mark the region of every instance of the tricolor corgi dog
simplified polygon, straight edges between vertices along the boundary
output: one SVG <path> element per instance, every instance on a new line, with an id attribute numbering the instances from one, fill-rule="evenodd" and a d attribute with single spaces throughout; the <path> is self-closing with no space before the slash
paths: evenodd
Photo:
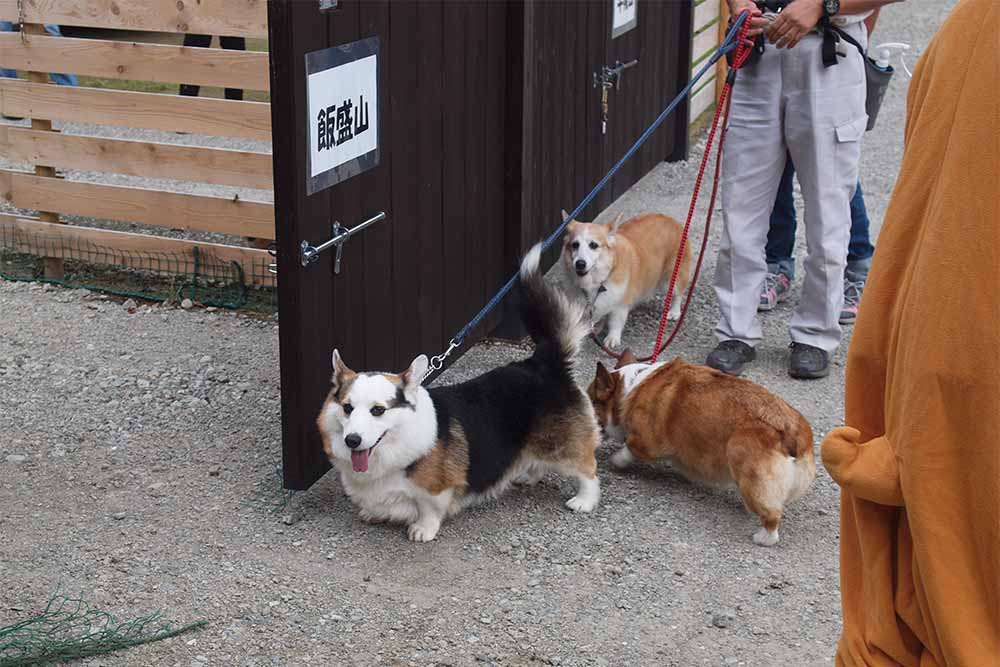
<path id="1" fill-rule="evenodd" d="M 736 486 L 747 508 L 759 517 L 762 525 L 752 538 L 757 545 L 772 546 L 779 541 L 778 528 L 785 506 L 806 493 L 816 474 L 811 426 L 799 412 L 764 388 L 749 381 L 677 359 L 650 365 L 635 363 L 635 356 L 626 350 L 615 370 L 610 372 L 598 361 L 596 376 L 587 390 L 604 431 L 624 437 L 624 446 L 610 458 L 615 467 L 625 468 L 637 459 L 648 462 L 666 459 L 689 480 L 721 486 Z"/>
<path id="2" fill-rule="evenodd" d="M 608 317 L 608 332 L 603 344 L 612 349 L 620 347 L 622 334 L 630 311 L 639 303 L 653 298 L 657 289 L 667 290 L 680 245 L 682 227 L 675 219 L 659 214 L 644 214 L 622 222 L 623 216 L 608 224 L 602 224 L 570 221 L 564 238 L 563 261 L 569 280 L 582 291 L 593 310 L 592 326 L 598 325 L 604 318 Z M 689 248 L 685 248 L 667 318 L 675 320 L 679 317 L 683 295 L 689 284 L 691 257 Z M 562 211 L 564 222 L 569 215 Z"/>
<path id="3" fill-rule="evenodd" d="M 598 505 L 600 494 L 595 454 L 602 438 L 591 403 L 574 380 L 571 368 L 581 340 L 588 332 L 582 307 L 545 282 L 539 270 L 541 246 L 537 244 L 525 257 L 520 268 L 521 316 L 535 346 L 533 355 L 460 384 L 426 389 L 420 385 L 429 363 L 422 354 L 402 374 L 351 371 L 334 350 L 332 386 L 318 420 L 326 454 L 340 473 L 343 487 L 366 521 L 406 523 L 411 541 L 433 541 L 444 518 L 481 499 L 496 497 L 514 480 L 535 482 L 548 470 L 576 478 L 579 492 L 565 503 L 571 510 L 588 513 Z"/>

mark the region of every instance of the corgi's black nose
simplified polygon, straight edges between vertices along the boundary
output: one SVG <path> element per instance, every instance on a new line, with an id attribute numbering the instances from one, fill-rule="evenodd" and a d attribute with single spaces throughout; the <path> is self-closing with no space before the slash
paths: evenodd
<path id="1" fill-rule="evenodd" d="M 351 449 L 355 449 L 359 447 L 362 443 L 362 439 L 360 435 L 355 433 L 353 433 L 345 436 L 344 440 L 346 445 Z"/>
<path id="2" fill-rule="evenodd" d="M 587 267 L 585 260 L 577 260 L 574 265 L 576 272 L 584 272 Z"/>

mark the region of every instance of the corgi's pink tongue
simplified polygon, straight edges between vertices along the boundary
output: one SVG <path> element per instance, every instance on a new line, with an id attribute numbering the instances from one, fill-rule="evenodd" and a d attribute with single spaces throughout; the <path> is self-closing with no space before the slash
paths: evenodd
<path id="1" fill-rule="evenodd" d="M 355 472 L 368 472 L 369 449 L 357 450 L 351 452 L 352 465 Z"/>

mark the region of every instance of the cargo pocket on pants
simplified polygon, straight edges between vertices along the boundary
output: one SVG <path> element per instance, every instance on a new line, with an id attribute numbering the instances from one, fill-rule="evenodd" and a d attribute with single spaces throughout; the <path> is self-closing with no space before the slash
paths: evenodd
<path id="1" fill-rule="evenodd" d="M 846 188 L 848 193 L 847 197 L 849 201 L 854 192 L 858 179 L 858 166 L 860 155 L 860 140 L 866 129 L 868 119 L 866 113 L 849 122 L 835 127 L 835 150 L 838 187 Z"/>
<path id="2" fill-rule="evenodd" d="M 863 115 L 845 124 L 835 127 L 837 142 L 839 143 L 854 142 L 859 140 L 866 130 L 868 118 L 867 115 Z"/>

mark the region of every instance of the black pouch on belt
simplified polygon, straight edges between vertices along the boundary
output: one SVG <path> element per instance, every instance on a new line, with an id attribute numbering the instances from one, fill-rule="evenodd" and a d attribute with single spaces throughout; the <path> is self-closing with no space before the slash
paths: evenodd
<path id="1" fill-rule="evenodd" d="M 866 78 L 866 112 L 868 116 L 866 131 L 873 129 L 881 106 L 890 81 L 894 73 L 892 66 L 888 66 L 884 69 L 880 68 L 866 53 L 859 42 L 846 32 L 837 27 L 829 26 L 827 30 L 833 31 L 843 39 L 857 48 L 864 61 Z M 824 38 L 824 47 L 827 40 Z"/>

